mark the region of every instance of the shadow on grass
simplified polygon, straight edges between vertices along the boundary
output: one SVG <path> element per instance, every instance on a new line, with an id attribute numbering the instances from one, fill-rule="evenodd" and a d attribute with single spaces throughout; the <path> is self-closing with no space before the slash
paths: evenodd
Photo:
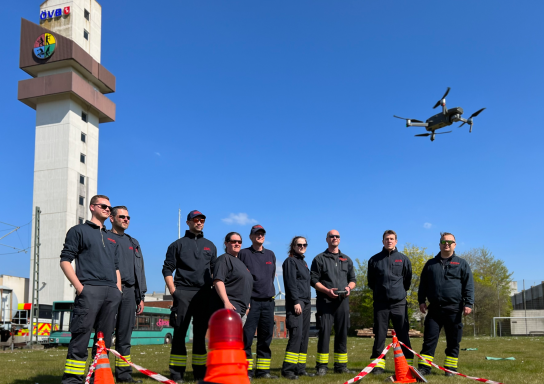
<path id="1" fill-rule="evenodd" d="M 57 384 L 61 382 L 63 374 L 58 374 L 60 375 L 38 375 L 25 379 L 17 379 L 11 382 L 11 384 L 26 384 L 30 383 L 43 384 Z"/>

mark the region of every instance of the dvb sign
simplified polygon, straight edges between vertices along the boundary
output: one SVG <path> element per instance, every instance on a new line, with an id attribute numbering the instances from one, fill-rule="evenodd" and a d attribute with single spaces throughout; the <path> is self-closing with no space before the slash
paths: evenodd
<path id="1" fill-rule="evenodd" d="M 70 13 L 70 7 L 68 6 L 69 7 L 60 8 L 49 11 L 45 11 L 45 10 L 40 13 L 40 20 L 44 20 L 62 16 L 69 15 Z"/>

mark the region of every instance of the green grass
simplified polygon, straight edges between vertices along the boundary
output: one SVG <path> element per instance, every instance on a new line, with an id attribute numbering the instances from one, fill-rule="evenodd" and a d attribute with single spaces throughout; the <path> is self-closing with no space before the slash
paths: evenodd
<path id="1" fill-rule="evenodd" d="M 515 338 L 464 337 L 461 348 L 478 348 L 478 351 L 461 351 L 459 362 L 459 371 L 467 375 L 484 378 L 507 384 L 544 383 L 544 338 Z M 66 348 L 40 350 L 17 350 L 10 352 L 0 353 L 0 383 L 20 384 L 25 383 L 37 384 L 60 383 L 66 354 Z M 131 352 L 132 360 L 137 364 L 168 377 L 169 346 L 157 345 L 155 346 L 134 346 Z M 348 368 L 359 371 L 369 363 L 373 340 L 362 338 L 348 338 Z M 279 375 L 287 340 L 274 340 L 272 344 L 272 373 Z M 299 379 L 299 383 L 323 384 L 328 383 L 343 383 L 355 375 L 339 375 L 331 373 L 324 377 Z M 433 373 L 428 378 L 429 383 L 468 383 L 476 381 L 460 377 L 446 378 L 442 371 L 433 368 Z M 385 378 L 394 372 L 393 354 L 391 349 L 387 356 L 386 374 L 377 376 L 368 375 L 360 382 L 383 383 Z M 308 372 L 314 372 L 315 358 L 317 347 L 317 339 L 310 339 L 308 354 Z M 440 338 L 435 359 L 436 364 L 443 365 L 444 360 L 445 338 Z M 484 356 L 503 357 L 516 357 L 515 361 L 487 361 Z M 189 355 L 187 379 L 192 379 L 190 351 L 192 345 L 188 345 Z M 415 350 L 420 352 L 422 339 L 413 339 L 412 343 Z M 143 379 L 145 383 L 157 383 L 155 381 L 135 372 L 134 377 Z M 292 381 L 281 379 L 272 382 L 280 384 Z M 332 370 L 332 354 L 333 350 L 331 344 L 330 373 Z M 257 381 L 257 383 L 270 382 L 269 380 Z"/>

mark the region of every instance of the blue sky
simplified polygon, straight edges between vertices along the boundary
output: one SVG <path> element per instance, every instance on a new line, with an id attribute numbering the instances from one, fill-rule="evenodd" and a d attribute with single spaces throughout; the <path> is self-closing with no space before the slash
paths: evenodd
<path id="1" fill-rule="evenodd" d="M 544 190 L 542 148 L 544 141 L 542 110 L 544 103 L 544 3 L 535 1 L 422 2 L 394 1 L 191 1 L 158 3 L 103 0 L 102 64 L 117 77 L 117 92 L 109 96 L 117 105 L 117 122 L 100 125 L 99 192 L 110 196 L 113 205 L 127 205 L 133 218 L 129 232 L 143 244 L 149 290 L 164 290 L 161 268 L 167 246 L 176 239 L 178 206 L 184 214 L 196 208 L 208 215 L 204 234 L 220 248 L 226 232 L 240 230 L 247 246 L 250 223 L 258 222 L 266 228 L 268 245 L 282 262 L 291 237 L 301 234 L 309 238 L 308 261 L 325 248 L 325 233 L 334 228 L 342 234 L 341 250 L 354 259 L 367 259 L 381 249 L 381 235 L 386 228 L 399 233 L 399 246 L 407 242 L 438 252 L 439 231 L 454 232 L 458 241 L 457 252 L 485 245 L 514 272 L 514 280 L 542 281 L 544 252 L 538 240 L 544 231 L 542 199 Z M 20 225 L 30 222 L 32 210 L 35 111 L 17 101 L 17 81 L 29 77 L 18 68 L 20 17 L 39 23 L 39 0 L 4 3 L 3 54 L 0 69 L 4 79 L 0 95 L 3 121 L 0 131 L 0 160 L 2 167 L 0 221 Z M 452 89 L 447 99 L 448 106 L 463 106 L 466 116 L 483 107 L 488 108 L 477 118 L 471 135 L 466 125 L 433 141 L 413 136 L 424 131 L 420 128 L 408 128 L 392 114 L 424 120 L 438 111 L 431 109 L 449 85 Z M 0 274 L 29 276 L 29 255 L 0 255 Z M 0 242 L 17 247 L 30 244 L 28 227 Z M 0 253 L 11 252 L 3 246 Z"/>

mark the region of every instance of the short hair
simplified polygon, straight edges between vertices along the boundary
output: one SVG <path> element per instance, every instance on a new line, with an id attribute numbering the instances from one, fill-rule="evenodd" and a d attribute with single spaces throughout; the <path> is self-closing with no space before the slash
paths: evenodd
<path id="1" fill-rule="evenodd" d="M 397 235 L 395 231 L 393 230 L 386 230 L 383 235 L 382 240 L 384 240 L 387 234 L 388 235 L 393 235 L 395 236 L 395 240 L 397 240 Z"/>
<path id="2" fill-rule="evenodd" d="M 452 233 L 446 232 L 442 232 L 440 233 L 441 237 L 440 235 L 440 240 L 442 240 L 444 236 L 449 235 L 453 236 L 454 238 L 454 240 L 456 240 L 454 235 Z"/>
<path id="3" fill-rule="evenodd" d="M 96 203 L 98 200 L 99 199 L 107 199 L 109 202 L 110 198 L 105 195 L 96 195 L 91 198 L 90 203 L 91 205 Z"/>
<path id="4" fill-rule="evenodd" d="M 289 247 L 288 252 L 288 254 L 290 257 L 297 253 L 295 251 L 296 241 L 299 239 L 304 239 L 307 243 L 307 239 L 303 236 L 295 236 L 292 240 Z"/>
<path id="5" fill-rule="evenodd" d="M 128 213 L 128 208 L 125 206 L 116 206 L 112 208 L 111 214 L 113 217 L 117 216 L 118 209 L 119 210 L 126 210 Z"/>
<path id="6" fill-rule="evenodd" d="M 242 236 L 237 232 L 229 232 L 225 237 L 224 246 L 225 252 L 226 250 L 226 243 L 230 242 L 231 239 L 233 235 L 237 235 L 241 238 L 239 239 L 242 240 Z"/>

